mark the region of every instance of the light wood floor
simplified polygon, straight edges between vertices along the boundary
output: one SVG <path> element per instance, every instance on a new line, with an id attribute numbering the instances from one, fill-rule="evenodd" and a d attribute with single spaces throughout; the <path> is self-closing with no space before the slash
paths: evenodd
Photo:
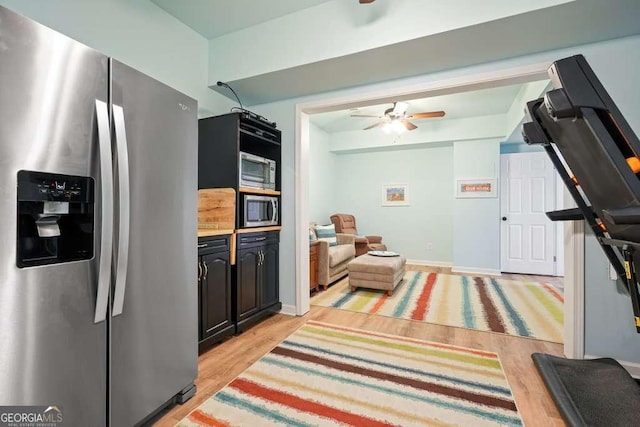
<path id="1" fill-rule="evenodd" d="M 397 335 L 491 351 L 498 354 L 515 398 L 516 404 L 526 426 L 564 426 L 563 422 L 544 386 L 530 357 L 532 353 L 539 352 L 562 356 L 563 346 L 559 344 L 489 332 L 478 331 L 328 308 L 312 306 L 311 311 L 304 316 L 294 317 L 279 314 L 271 317 L 247 331 L 216 346 L 199 357 L 199 374 L 196 382 L 197 394 L 183 405 L 176 406 L 166 413 L 155 425 L 160 426 L 172 426 L 268 352 L 308 320 L 312 320 Z M 538 276 L 502 275 L 506 279 L 541 281 L 552 284 L 562 284 L 562 278 Z M 409 269 L 450 273 L 450 269 L 408 266 Z"/>

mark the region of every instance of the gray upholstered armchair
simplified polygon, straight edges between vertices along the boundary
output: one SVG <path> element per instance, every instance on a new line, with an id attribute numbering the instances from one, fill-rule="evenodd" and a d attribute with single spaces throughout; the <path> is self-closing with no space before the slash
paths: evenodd
<path id="1" fill-rule="evenodd" d="M 328 286 L 332 283 L 348 274 L 347 264 L 355 258 L 355 248 L 354 244 L 355 236 L 351 235 L 337 233 L 336 236 L 338 244 L 331 247 L 327 241 L 319 241 L 318 252 L 318 283 L 326 290 Z"/>
<path id="2" fill-rule="evenodd" d="M 364 254 L 371 250 L 383 251 L 387 249 L 386 245 L 382 243 L 382 236 L 359 236 L 356 227 L 356 221 L 354 216 L 349 214 L 342 214 L 338 213 L 331 216 L 330 218 L 335 227 L 336 232 L 355 235 L 354 245 L 355 243 L 356 257 Z"/>

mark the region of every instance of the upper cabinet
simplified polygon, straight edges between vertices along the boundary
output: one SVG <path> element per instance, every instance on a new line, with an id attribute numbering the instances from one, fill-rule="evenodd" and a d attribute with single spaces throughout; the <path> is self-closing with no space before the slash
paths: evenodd
<path id="1" fill-rule="evenodd" d="M 260 118 L 254 114 L 245 111 L 231 113 L 199 120 L 199 189 L 220 188 L 231 188 L 236 190 L 236 229 L 270 226 L 279 226 L 281 222 L 280 191 L 281 185 L 281 133 L 274 124 Z"/>
<path id="2" fill-rule="evenodd" d="M 230 187 L 240 192 L 253 192 L 257 194 L 279 194 L 281 183 L 281 132 L 270 123 L 245 112 L 233 112 L 231 113 L 199 120 L 199 158 L 198 183 L 199 189 L 207 188 Z M 246 154 L 243 159 L 242 153 Z"/>

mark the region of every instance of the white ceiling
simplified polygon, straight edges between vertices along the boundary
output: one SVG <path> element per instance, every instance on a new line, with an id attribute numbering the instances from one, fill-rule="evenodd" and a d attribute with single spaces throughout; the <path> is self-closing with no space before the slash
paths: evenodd
<path id="1" fill-rule="evenodd" d="M 304 9 L 329 1 L 330 0 L 151 0 L 166 11 L 208 39 L 243 29 Z"/>
<path id="2" fill-rule="evenodd" d="M 444 95 L 406 101 L 409 105 L 407 109 L 407 114 L 429 111 L 435 111 L 442 110 L 447 114 L 443 118 L 415 119 L 411 121 L 420 128 L 421 123 L 502 114 L 506 114 L 513 103 L 523 84 L 512 85 Z M 311 115 L 310 121 L 328 133 L 359 130 L 377 122 L 377 118 L 367 118 L 351 117 L 351 114 L 382 115 L 385 109 L 392 108 L 392 104 L 381 104 L 362 107 L 356 110 L 341 110 Z"/>

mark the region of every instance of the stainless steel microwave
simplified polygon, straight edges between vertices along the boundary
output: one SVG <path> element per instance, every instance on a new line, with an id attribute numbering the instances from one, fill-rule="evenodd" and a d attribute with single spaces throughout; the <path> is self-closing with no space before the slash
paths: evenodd
<path id="1" fill-rule="evenodd" d="M 278 225 L 278 197 L 272 196 L 263 196 L 259 195 L 243 194 L 242 201 L 242 213 L 243 227 L 252 227 Z"/>
<path id="2" fill-rule="evenodd" d="M 275 190 L 276 186 L 276 162 L 273 160 L 244 152 L 240 152 L 239 169 L 239 174 L 240 186 L 270 190 Z"/>

